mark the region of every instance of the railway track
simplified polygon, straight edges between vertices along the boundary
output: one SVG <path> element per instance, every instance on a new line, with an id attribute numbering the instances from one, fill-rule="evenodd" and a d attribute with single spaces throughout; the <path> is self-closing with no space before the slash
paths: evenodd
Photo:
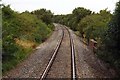
<path id="1" fill-rule="evenodd" d="M 40 80 L 42 80 L 46 78 L 47 74 L 48 74 L 50 69 L 51 69 L 52 65 L 53 64 L 57 54 L 59 51 L 60 46 L 61 48 L 61 44 L 63 40 L 65 34 L 64 31 L 65 28 L 67 31 L 69 36 L 70 42 L 71 56 L 71 78 L 74 80 L 75 80 L 76 76 L 75 62 L 75 56 L 74 45 L 72 37 L 70 33 L 70 32 L 67 27 L 64 27 L 64 29 L 62 28 L 62 35 L 60 40 L 58 40 L 58 42 L 54 51 L 53 50 L 53 54 L 51 58 L 48 63 L 48 64 L 45 69 L 42 75 L 41 76 Z"/>
<path id="2" fill-rule="evenodd" d="M 76 76 L 76 69 L 75 64 L 76 66 L 75 61 L 75 52 L 73 39 L 69 30 L 69 29 L 66 28 L 68 27 L 65 27 L 69 34 L 70 40 L 71 53 L 71 59 L 72 65 L 71 63 L 72 71 L 72 79 L 75 80 Z"/>
<path id="3" fill-rule="evenodd" d="M 110 68 L 108 70 L 108 66 L 96 57 L 93 52 L 89 50 L 89 51 L 85 49 L 88 49 L 86 45 L 86 48 L 85 48 L 83 43 L 81 42 L 79 37 L 78 37 L 69 29 L 65 26 L 60 25 L 58 24 L 54 24 L 55 26 L 55 30 L 54 32 L 48 40 L 37 47 L 37 50 L 32 54 L 24 61 L 18 65 L 14 69 L 2 76 L 3 78 L 8 79 L 26 78 L 27 79 L 32 78 L 44 80 L 54 79 L 69 79 L 71 78 L 73 80 L 80 78 L 116 78 L 116 72 Z"/>

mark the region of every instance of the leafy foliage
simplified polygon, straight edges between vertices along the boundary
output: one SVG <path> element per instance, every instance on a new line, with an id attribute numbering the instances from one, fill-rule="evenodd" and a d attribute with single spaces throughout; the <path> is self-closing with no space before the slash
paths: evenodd
<path id="1" fill-rule="evenodd" d="M 109 21 L 108 29 L 103 40 L 104 43 L 102 47 L 100 47 L 100 50 L 98 55 L 102 56 L 102 59 L 114 66 L 117 70 L 120 76 L 120 21 L 119 23 L 120 17 L 120 1 L 116 4 L 116 8 L 114 14 L 113 12 L 113 16 L 110 22 Z"/>
<path id="2" fill-rule="evenodd" d="M 31 13 L 34 14 L 38 17 L 37 18 L 41 20 L 47 24 L 53 23 L 52 22 L 53 13 L 49 10 L 43 9 L 38 9 L 40 10 L 36 10 Z"/>
<path id="3" fill-rule="evenodd" d="M 99 40 L 97 39 L 102 39 L 104 34 L 108 28 L 107 24 L 109 23 L 111 16 L 110 12 L 106 10 L 101 10 L 99 14 L 95 14 L 89 15 L 85 17 L 80 21 L 78 25 L 78 29 L 82 37 L 83 37 L 84 34 L 88 40 L 89 42 L 89 39 L 94 38 L 92 39 Z"/>
<path id="4" fill-rule="evenodd" d="M 75 8 L 72 13 L 73 13 L 73 14 L 76 18 L 76 23 L 78 23 L 81 19 L 87 15 L 90 15 L 91 13 L 91 11 L 86 9 L 82 7 L 77 7 L 79 8 Z"/>
<path id="5" fill-rule="evenodd" d="M 3 72 L 4 72 L 14 67 L 14 65 L 15 65 L 20 61 L 26 57 L 35 46 L 44 41 L 45 41 L 48 36 L 50 36 L 51 33 L 54 28 L 51 22 L 48 23 L 50 24 L 46 24 L 47 20 L 44 20 L 38 19 L 36 15 L 34 14 L 32 14 L 27 11 L 23 12 L 24 13 L 19 13 L 12 10 L 9 5 L 7 6 L 3 6 L 2 9 L 2 13 L 3 13 L 2 15 L 3 19 L 2 24 L 3 22 L 2 37 L 3 41 L 2 45 L 3 49 L 2 52 L 3 50 L 2 54 L 3 58 L 2 57 L 3 65 Z M 44 14 L 44 16 L 49 16 L 46 14 Z M 31 47 L 25 47 L 23 46 L 28 46 L 27 45 Z M 46 22 L 43 22 L 44 21 Z"/>
<path id="6" fill-rule="evenodd" d="M 72 14 L 62 15 L 56 15 L 53 17 L 53 21 L 59 23 L 69 26 L 70 28 L 76 31 L 77 30 L 77 26 L 81 19 L 85 17 L 86 16 L 91 14 L 91 11 L 82 7 L 77 7 L 79 8 L 75 8 L 72 12 Z"/>

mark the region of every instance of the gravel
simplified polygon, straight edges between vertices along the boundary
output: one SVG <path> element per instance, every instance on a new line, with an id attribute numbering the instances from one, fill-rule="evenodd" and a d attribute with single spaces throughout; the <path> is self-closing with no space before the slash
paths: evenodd
<path id="1" fill-rule="evenodd" d="M 47 76 L 47 78 L 69 78 L 70 80 L 71 76 L 71 55 L 70 44 L 70 40 L 68 32 L 65 28 L 63 28 L 64 30 L 64 35 L 63 40 L 60 47 L 55 59 L 55 61 L 54 61 L 50 70 Z"/>
<path id="2" fill-rule="evenodd" d="M 75 35 L 73 31 L 70 30 L 70 31 L 72 34 L 73 39 L 75 47 L 75 54 L 76 60 L 75 58 L 76 62 L 76 68 L 77 78 L 114 78 L 116 74 L 115 75 L 115 71 L 109 66 L 109 67 L 108 69 L 108 65 L 104 63 L 104 62 L 97 58 L 97 57 L 85 44 L 81 42 L 79 37 Z"/>

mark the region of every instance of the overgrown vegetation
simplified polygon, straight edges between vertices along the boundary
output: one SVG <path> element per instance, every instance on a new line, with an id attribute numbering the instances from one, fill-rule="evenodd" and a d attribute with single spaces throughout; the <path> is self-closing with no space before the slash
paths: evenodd
<path id="1" fill-rule="evenodd" d="M 83 37 L 83 35 L 84 35 L 88 42 L 86 43 L 89 43 L 89 40 L 92 39 L 96 40 L 97 41 L 99 46 L 100 46 L 101 42 L 102 44 L 101 39 L 105 38 L 104 37 L 104 35 L 108 28 L 108 25 L 107 25 L 109 22 L 112 16 L 109 11 L 108 12 L 105 8 L 105 10 L 101 10 L 100 13 L 94 14 L 92 14 L 83 18 L 78 24 L 78 31 L 79 31 L 81 36 Z"/>
<path id="2" fill-rule="evenodd" d="M 97 56 L 106 62 L 110 64 L 118 71 L 119 75 L 120 75 L 120 44 L 120 20 L 120 1 L 119 1 L 116 6 L 115 12 L 113 14 L 109 13 L 111 12 L 106 10 L 108 9 L 102 10 L 98 13 L 95 13 L 87 9 L 80 7 L 77 8 L 73 10 L 72 14 L 62 15 L 55 15 L 53 18 L 53 20 L 54 22 L 63 24 L 71 28 L 73 30 L 78 32 L 76 32 L 80 37 L 84 38 L 82 37 L 86 38 L 87 43 L 89 43 L 89 40 L 92 39 L 96 40 L 97 42 L 97 50 L 96 54 L 99 55 Z"/>
<path id="3" fill-rule="evenodd" d="M 34 48 L 40 43 L 46 40 L 50 35 L 54 28 L 52 24 L 52 20 L 48 22 L 49 21 L 45 20 L 46 18 L 47 17 L 42 17 L 42 19 L 37 17 L 37 15 L 38 15 L 43 16 L 41 15 L 43 14 L 39 14 L 35 15 L 36 14 L 31 14 L 30 12 L 26 11 L 22 13 L 19 13 L 12 10 L 8 4 L 8 6 L 4 6 L 3 4 L 2 11 L 2 16 L 3 20 L 2 22 L 3 26 L 2 33 L 2 41 L 3 39 L 2 46 L 2 53 L 3 73 L 11 69 L 12 68 L 22 60 L 29 55 L 29 54 L 33 49 Z M 45 14 L 43 15 L 48 17 L 50 15 Z M 53 14 L 49 12 L 47 12 L 51 14 L 50 16 Z M 44 14 L 46 11 L 47 10 L 44 10 Z"/>
<path id="4" fill-rule="evenodd" d="M 116 4 L 116 8 L 114 13 L 113 14 L 112 18 L 109 23 L 108 25 L 108 29 L 105 34 L 104 37 L 102 46 L 99 48 L 98 54 L 102 59 L 108 63 L 109 63 L 116 68 L 117 71 L 120 76 L 120 1 Z"/>
<path id="5" fill-rule="evenodd" d="M 80 7 L 77 8 L 75 8 L 72 13 L 73 14 L 61 15 L 55 15 L 53 18 L 54 21 L 58 23 L 60 23 L 66 25 L 71 28 L 71 29 L 75 31 L 79 31 L 79 36 L 83 38 L 84 36 L 87 40 L 87 44 L 91 38 L 96 40 L 100 43 L 97 44 L 100 44 L 104 34 L 108 28 L 108 25 L 107 25 L 111 19 L 112 15 L 109 11 L 106 10 L 108 9 L 102 10 L 98 13 L 95 13 L 87 9 Z"/>
<path id="6" fill-rule="evenodd" d="M 77 7 L 79 8 L 75 8 L 72 12 L 72 14 L 62 15 L 56 15 L 53 17 L 53 21 L 57 23 L 60 23 L 68 26 L 72 29 L 76 31 L 77 29 L 78 31 L 77 26 L 77 25 L 81 19 L 88 15 L 90 15 L 92 11 L 89 10 L 82 7 Z"/>

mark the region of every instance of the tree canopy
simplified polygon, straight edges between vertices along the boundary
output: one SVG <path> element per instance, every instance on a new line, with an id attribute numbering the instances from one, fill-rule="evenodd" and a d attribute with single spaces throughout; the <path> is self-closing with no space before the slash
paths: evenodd
<path id="1" fill-rule="evenodd" d="M 53 13 L 49 10 L 43 9 L 38 9 L 40 10 L 36 10 L 32 12 L 31 13 L 36 15 L 38 19 L 39 19 L 46 23 L 47 24 L 53 23 L 52 22 Z"/>

